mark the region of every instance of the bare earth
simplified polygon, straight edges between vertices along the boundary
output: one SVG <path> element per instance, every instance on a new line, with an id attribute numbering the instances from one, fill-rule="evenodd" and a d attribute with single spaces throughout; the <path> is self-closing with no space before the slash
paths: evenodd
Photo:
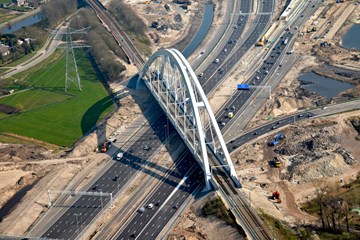
<path id="1" fill-rule="evenodd" d="M 303 222 L 314 222 L 315 218 L 300 211 L 299 204 L 313 197 L 315 188 L 323 181 L 336 184 L 341 179 L 349 182 L 360 170 L 360 152 L 359 143 L 354 139 L 357 134 L 349 123 L 349 116 L 359 116 L 360 112 L 353 112 L 287 127 L 283 131 L 287 138 L 277 146 L 270 149 L 266 144 L 275 134 L 270 135 L 251 143 L 232 155 L 235 163 L 238 158 L 237 172 L 244 186 L 243 191 L 249 197 L 256 208 L 260 208 L 271 215 L 292 224 Z M 49 150 L 38 146 L 43 144 L 34 141 L 34 146 L 0 144 L 0 207 L 4 206 L 15 193 L 24 187 L 36 183 L 33 187 L 0 223 L 0 234 L 11 235 L 22 235 L 47 212 L 46 189 L 67 189 L 71 186 L 78 189 L 86 185 L 90 180 L 104 165 L 112 152 L 103 155 L 93 151 L 107 138 L 127 133 L 126 128 L 139 119 L 141 112 L 138 102 L 144 105 L 143 110 L 149 105 L 151 100 L 143 96 L 143 92 L 126 92 L 123 86 L 115 84 L 111 86 L 119 95 L 121 106 L 96 132 L 90 134 L 76 144 L 75 148 L 69 153 L 59 150 Z M 299 90 L 298 75 L 302 72 L 311 69 L 321 73 L 323 63 L 359 70 L 360 66 L 356 51 L 343 49 L 340 45 L 340 38 L 353 23 L 359 21 L 359 7 L 348 1 L 343 4 L 334 4 L 329 10 L 325 19 L 315 17 L 310 19 L 302 31 L 305 33 L 295 44 L 295 52 L 302 56 L 273 93 L 275 101 L 265 103 L 249 126 L 255 126 L 263 123 L 268 115 L 279 116 L 312 106 L 312 101 L 323 101 L 317 96 L 305 94 Z M 149 26 L 154 21 L 167 26 L 167 30 L 149 29 L 148 33 L 157 48 L 169 46 L 182 40 L 189 28 L 193 16 L 202 6 L 200 1 L 195 1 L 185 11 L 169 0 L 165 0 L 158 4 L 128 0 L 129 4 L 134 7 Z M 168 239 L 240 239 L 237 230 L 214 218 L 203 218 L 199 212 L 203 203 L 196 203 L 186 212 Z M 282 204 L 273 203 L 268 197 L 274 190 L 281 191 Z M 283 162 L 281 168 L 273 168 L 268 164 L 275 155 Z M 317 19 L 318 31 L 314 33 L 306 33 L 307 29 Z M 314 140 L 312 150 L 303 151 L 305 145 Z M 325 41 L 332 43 L 332 47 L 319 47 L 319 43 Z M 135 67 L 128 66 L 127 76 L 131 77 Z M 328 30 L 326 37 L 314 40 L 316 36 L 321 36 Z M 348 94 L 360 93 L 358 87 Z M 216 22 L 220 19 L 222 13 L 216 13 Z M 164 3 L 170 5 L 170 10 L 165 10 Z M 351 79 L 340 79 L 351 83 Z M 249 180 L 253 176 L 257 176 L 256 180 Z M 321 14 L 321 8 L 315 15 Z M 331 19 L 333 24 L 326 24 Z M 110 1 L 103 0 L 104 5 Z M 326 0 L 325 4 L 334 1 Z M 79 182 L 83 177 L 86 181 Z"/>

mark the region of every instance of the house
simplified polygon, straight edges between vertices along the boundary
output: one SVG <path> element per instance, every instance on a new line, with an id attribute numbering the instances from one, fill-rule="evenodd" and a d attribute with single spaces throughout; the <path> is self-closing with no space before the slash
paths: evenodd
<path id="1" fill-rule="evenodd" d="M 10 52 L 8 48 L 9 47 L 4 46 L 0 46 L 0 54 L 3 56 L 8 56 L 6 55 L 10 54 Z"/>
<path id="2" fill-rule="evenodd" d="M 17 6 L 24 6 L 26 2 L 26 0 L 13 0 L 13 1 L 16 5 Z"/>

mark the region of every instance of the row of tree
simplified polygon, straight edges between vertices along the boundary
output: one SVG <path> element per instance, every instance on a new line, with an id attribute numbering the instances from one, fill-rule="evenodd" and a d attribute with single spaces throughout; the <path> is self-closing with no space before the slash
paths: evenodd
<path id="1" fill-rule="evenodd" d="M 50 0 L 52 1 L 48 1 L 41 6 L 44 22 L 43 20 L 43 24 L 47 27 L 54 27 L 61 22 L 64 18 L 65 17 L 72 13 L 74 13 L 77 9 L 78 5 L 78 1 L 76 0 Z"/>
<path id="2" fill-rule="evenodd" d="M 145 31 L 147 28 L 146 24 L 142 21 L 142 20 L 132 8 L 122 0 L 118 0 L 116 1 L 112 1 L 109 6 L 110 11 L 112 12 L 116 19 L 129 33 L 133 33 L 135 35 L 138 40 L 145 44 L 149 45 L 151 43 L 145 33 Z"/>
<path id="3" fill-rule="evenodd" d="M 339 195 L 338 193 L 342 190 L 340 187 L 332 187 L 325 186 L 317 188 L 316 193 L 316 197 L 315 201 L 317 205 L 318 213 L 323 229 L 329 230 L 334 232 L 338 232 L 349 231 L 350 222 L 356 215 L 352 210 L 353 208 L 358 207 L 360 201 L 360 197 L 359 193 L 355 188 L 355 191 L 348 191 L 347 193 Z M 354 182 L 349 185 L 345 185 L 346 189 L 350 187 L 354 184 L 360 184 L 360 173 L 359 173 L 355 182 Z"/>
<path id="4" fill-rule="evenodd" d="M 90 28 L 87 34 L 80 36 L 75 36 L 74 40 L 75 39 L 83 37 L 87 44 L 92 46 L 90 50 L 95 59 L 95 60 L 103 74 L 105 74 L 108 80 L 112 81 L 119 78 L 122 72 L 126 69 L 124 65 L 118 60 L 121 59 L 128 62 L 127 56 L 123 51 L 117 44 L 115 40 L 111 34 L 102 26 L 95 14 L 91 10 L 87 9 L 81 9 L 78 14 L 78 16 L 71 23 L 71 27 L 75 29 L 79 29 L 87 27 L 91 27 Z"/>

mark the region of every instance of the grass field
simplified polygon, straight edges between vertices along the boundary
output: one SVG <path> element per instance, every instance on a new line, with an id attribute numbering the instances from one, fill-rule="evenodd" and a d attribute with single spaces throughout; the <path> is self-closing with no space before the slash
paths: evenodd
<path id="1" fill-rule="evenodd" d="M 94 126 L 102 116 L 109 112 L 114 108 L 114 104 L 101 83 L 98 79 L 96 72 L 88 58 L 82 50 L 76 50 L 77 63 L 82 86 L 82 91 L 80 91 L 72 84 L 66 93 L 64 90 L 65 78 L 65 57 L 59 58 L 55 63 L 53 59 L 48 59 L 46 63 L 41 67 L 38 66 L 30 71 L 16 75 L 11 78 L 12 83 L 8 85 L 9 88 L 20 89 L 27 89 L 2 98 L 0 98 L 0 103 L 15 107 L 22 110 L 21 113 L 10 115 L 0 113 L 0 132 L 12 133 L 40 140 L 61 146 L 69 147 Z"/>
<path id="2" fill-rule="evenodd" d="M 21 15 L 21 13 L 11 14 L 10 13 L 11 11 L 10 10 L 2 9 L 0 7 L 0 23 L 4 23 L 11 20 L 12 19 L 16 17 Z M 0 4 L 2 3 L 1 1 L 3 0 L 0 0 Z"/>

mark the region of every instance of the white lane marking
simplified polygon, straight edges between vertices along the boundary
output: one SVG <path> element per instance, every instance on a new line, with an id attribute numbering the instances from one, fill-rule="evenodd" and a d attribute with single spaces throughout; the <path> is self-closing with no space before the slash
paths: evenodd
<path id="1" fill-rule="evenodd" d="M 188 178 L 186 175 L 179 183 L 176 187 L 171 193 L 160 207 L 156 213 L 154 215 L 142 229 L 139 233 L 137 237 L 134 239 L 138 239 L 138 238 L 146 228 L 156 216 L 162 209 L 171 198 L 181 186 L 182 185 L 183 185 Z"/>

